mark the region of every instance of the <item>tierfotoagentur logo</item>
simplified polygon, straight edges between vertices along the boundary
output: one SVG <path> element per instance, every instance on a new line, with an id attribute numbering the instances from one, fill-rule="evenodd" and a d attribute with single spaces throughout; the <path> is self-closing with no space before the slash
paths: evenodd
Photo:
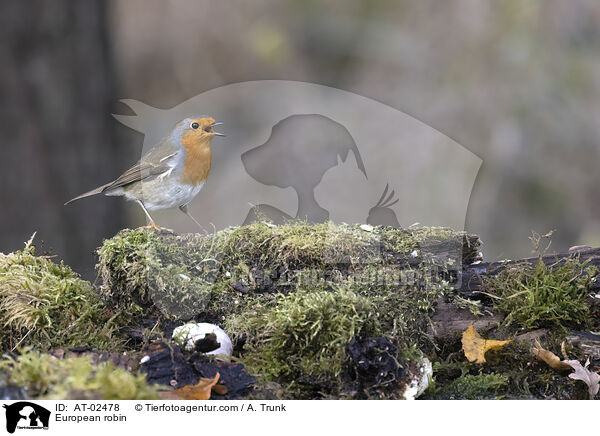
<path id="1" fill-rule="evenodd" d="M 29 430 L 36 429 L 48 429 L 51 412 L 45 408 L 34 403 L 25 401 L 21 401 L 8 405 L 2 405 L 5 409 L 6 423 L 6 429 L 10 434 L 14 433 L 16 429 L 25 429 Z"/>
<path id="2" fill-rule="evenodd" d="M 265 80 L 231 84 L 202 93 L 169 109 L 160 109 L 135 100 L 121 100 L 129 109 L 129 114 L 114 114 L 115 118 L 127 126 L 145 135 L 142 156 L 146 156 L 185 120 L 208 119 L 218 125 L 219 132 L 226 136 L 213 140 L 211 174 L 199 186 L 196 197 L 181 210 L 192 215 L 202 227 L 213 231 L 260 222 L 280 225 L 296 220 L 313 224 L 364 225 L 366 229 L 379 226 L 407 229 L 416 226 L 444 227 L 457 230 L 464 229 L 467 208 L 473 186 L 482 160 L 452 139 L 413 117 L 380 102 L 343 90 L 317 84 L 279 80 Z M 186 302 L 150 287 L 149 296 L 162 311 L 176 317 L 189 318 L 203 309 L 202 297 Z M 323 248 L 319 253 L 321 265 L 331 265 L 330 271 L 346 270 L 341 263 L 350 262 L 384 264 L 383 254 L 372 253 L 366 260 L 343 256 L 334 248 L 337 234 L 325 232 Z M 198 226 L 176 208 L 159 210 L 155 208 L 150 215 L 160 225 L 178 231 L 198 232 Z M 136 194 L 140 202 L 152 205 L 156 202 L 155 176 L 143 179 Z M 238 271 L 231 271 L 233 282 L 286 280 L 265 276 L 287 274 L 291 271 L 251 271 L 248 279 L 233 277 Z M 420 244 L 415 250 L 415 259 L 431 257 L 439 247 Z M 388 277 L 383 268 L 376 278 L 387 282 L 408 283 L 406 278 Z M 455 268 L 462 263 L 461 246 L 451 250 Z M 149 173 L 169 160 L 171 153 L 165 155 L 148 169 Z M 184 274 L 180 289 L 190 284 L 188 275 Z M 174 164 L 165 174 L 165 178 L 180 167 Z M 219 259 L 209 259 L 197 268 L 205 267 Z"/>

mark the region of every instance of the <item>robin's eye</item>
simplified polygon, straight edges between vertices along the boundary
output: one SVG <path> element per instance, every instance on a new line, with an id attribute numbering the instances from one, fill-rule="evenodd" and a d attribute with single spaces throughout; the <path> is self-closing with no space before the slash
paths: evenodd
<path id="1" fill-rule="evenodd" d="M 198 129 L 199 127 L 199 123 L 195 122 L 191 124 L 191 127 L 194 129 Z"/>

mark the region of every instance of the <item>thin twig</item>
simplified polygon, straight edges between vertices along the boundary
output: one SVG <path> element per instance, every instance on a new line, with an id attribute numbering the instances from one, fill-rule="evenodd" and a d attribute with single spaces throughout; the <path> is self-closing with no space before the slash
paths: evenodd
<path id="1" fill-rule="evenodd" d="M 22 342 L 27 336 L 31 333 L 32 329 L 29 329 L 28 331 L 21 339 L 11 350 L 12 353 Z"/>
<path id="2" fill-rule="evenodd" d="M 503 300 L 504 298 L 493 295 L 483 291 L 478 291 L 476 290 L 472 292 L 475 293 L 480 293 L 499 300 Z"/>

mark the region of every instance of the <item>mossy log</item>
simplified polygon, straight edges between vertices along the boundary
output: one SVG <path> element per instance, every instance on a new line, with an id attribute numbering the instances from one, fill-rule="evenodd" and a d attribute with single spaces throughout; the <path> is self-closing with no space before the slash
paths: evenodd
<path id="1" fill-rule="evenodd" d="M 473 301 L 479 301 L 489 306 L 486 310 L 487 314 L 483 316 L 476 316 L 470 311 L 465 308 L 460 308 L 452 301 L 442 301 L 436 305 L 436 312 L 432 317 L 436 337 L 450 337 L 465 330 L 472 323 L 476 329 L 483 330 L 499 324 L 504 318 L 505 314 L 496 312 L 491 306 L 497 296 L 489 293 L 486 281 L 511 271 L 519 271 L 526 267 L 533 269 L 540 262 L 550 271 L 569 262 L 581 265 L 579 273 L 600 267 L 600 248 L 584 247 L 576 247 L 567 252 L 551 254 L 514 260 L 506 260 L 498 262 L 478 262 L 464 265 L 460 281 L 461 285 L 459 293 L 462 298 Z M 586 287 L 590 294 L 597 294 L 600 290 L 600 280 L 596 278 L 588 282 Z"/>
<path id="2" fill-rule="evenodd" d="M 299 288 L 320 288 L 324 282 L 352 283 L 358 292 L 373 298 L 379 290 L 386 293 L 395 288 L 437 290 L 420 303 L 428 310 L 443 290 L 460 289 L 463 266 L 481 260 L 480 242 L 477 236 L 442 228 L 397 229 L 371 226 L 297 223 L 279 226 L 256 222 L 250 226 L 226 229 L 210 236 L 190 234 L 180 236 L 165 232 L 127 230 L 106 241 L 99 251 L 99 273 L 102 278 L 101 291 L 108 302 L 115 306 L 133 303 L 167 318 L 184 320 L 199 317 L 208 322 L 222 322 L 229 314 L 242 312 L 272 299 L 277 294 L 287 295 Z"/>
<path id="3" fill-rule="evenodd" d="M 463 332 L 472 324 L 478 332 L 483 332 L 500 324 L 505 317 L 501 314 L 495 313 L 489 308 L 487 309 L 488 313 L 484 315 L 480 314 L 475 314 L 466 307 L 460 307 L 454 299 L 447 297 L 440 297 L 435 307 L 434 313 L 431 315 L 432 323 L 429 333 L 438 340 L 446 340 L 458 337 Z"/>
<path id="4" fill-rule="evenodd" d="M 534 337 L 546 348 L 557 352 L 564 341 L 568 355 L 583 362 L 591 355 L 593 371 L 598 367 L 598 337 L 587 332 L 600 331 L 600 304 L 596 294 L 598 251 L 593 249 L 496 264 L 482 263 L 478 237 L 442 228 L 397 229 L 359 225 L 310 224 L 299 222 L 278 226 L 262 223 L 226 229 L 211 235 L 177 235 L 146 230 L 125 230 L 105 242 L 99 250 L 99 279 L 94 286 L 81 280 L 68 268 L 35 255 L 29 242 L 24 251 L 0 256 L 0 314 L 4 324 L 0 342 L 5 351 L 29 345 L 42 352 L 52 348 L 91 345 L 100 360 L 124 351 L 139 357 L 140 347 L 159 337 L 171 346 L 171 330 L 187 320 L 216 323 L 234 339 L 234 355 L 257 380 L 247 398 L 405 398 L 416 380 L 433 371 L 437 386 L 424 395 L 432 398 L 583 398 L 587 393 L 567 377 L 556 378 L 552 368 L 537 363 L 529 350 Z M 488 365 L 483 367 L 468 363 L 460 351 L 460 335 L 471 323 L 486 338 L 515 340 Z M 183 353 L 188 365 L 195 366 L 190 354 Z"/>
<path id="5" fill-rule="evenodd" d="M 230 315 L 269 305 L 277 294 L 287 295 L 298 287 L 320 289 L 320 282 L 353 280 L 360 294 L 372 298 L 396 288 L 420 288 L 428 290 L 416 296 L 423 309 L 431 314 L 426 330 L 431 338 L 452 338 L 473 324 L 482 331 L 497 325 L 504 319 L 504 314 L 495 311 L 485 291 L 484 280 L 512 267 L 533 266 L 540 260 L 549 268 L 575 258 L 587 267 L 600 266 L 600 248 L 581 248 L 576 251 L 503 262 L 482 262 L 481 243 L 476 235 L 439 228 L 397 229 L 371 226 L 296 223 L 283 226 L 257 223 L 250 226 L 226 229 L 211 236 L 189 235 L 179 236 L 166 232 L 124 231 L 104 244 L 100 251 L 99 271 L 103 279 L 102 289 L 105 296 L 115 304 L 134 303 L 157 310 L 165 318 L 188 320 L 194 317 L 203 321 L 221 323 Z M 469 306 L 468 299 L 486 304 L 483 311 Z M 591 290 L 598 285 L 598 279 L 590 283 Z M 452 296 L 451 289 L 462 300 L 458 302 Z M 399 305 L 391 312 L 398 316 Z M 414 308 L 402 307 L 409 312 Z"/>
<path id="6" fill-rule="evenodd" d="M 586 267 L 595 267 L 600 269 L 600 248 L 584 247 L 575 247 L 567 252 L 558 253 L 515 260 L 507 260 L 495 262 L 481 262 L 474 264 L 465 264 L 461 279 L 461 297 L 479 299 L 486 297 L 480 292 L 485 291 L 484 277 L 496 276 L 505 270 L 516 266 L 529 265 L 534 266 L 540 259 L 547 267 L 551 267 L 563 264 L 566 260 L 576 258 L 582 263 L 586 263 Z M 590 287 L 591 291 L 600 291 L 600 280 L 595 280 Z"/>
<path id="7" fill-rule="evenodd" d="M 346 348 L 353 342 L 356 356 L 382 344 L 408 362 L 424 362 L 421 347 L 433 346 L 434 340 L 428 331 L 431 313 L 436 301 L 445 293 L 457 292 L 463 263 L 480 259 L 480 243 L 478 237 L 448 229 L 427 227 L 406 229 L 360 225 L 311 224 L 296 222 L 280 226 L 264 223 L 226 229 L 211 235 L 176 235 L 142 230 L 124 231 L 104 243 L 99 252 L 100 292 L 110 307 L 138 307 L 140 316 L 161 321 L 159 329 L 187 320 L 215 323 L 223 327 L 243 351 L 243 363 L 253 372 L 285 384 L 288 398 L 312 398 L 319 391 L 337 397 L 360 397 L 364 389 L 377 396 L 402 396 L 404 391 L 388 379 L 380 388 L 365 387 L 362 372 L 348 368 Z M 389 377 L 401 377 L 419 376 L 421 365 L 408 364 L 409 371 L 390 371 Z M 131 324 L 144 322 L 140 319 Z"/>

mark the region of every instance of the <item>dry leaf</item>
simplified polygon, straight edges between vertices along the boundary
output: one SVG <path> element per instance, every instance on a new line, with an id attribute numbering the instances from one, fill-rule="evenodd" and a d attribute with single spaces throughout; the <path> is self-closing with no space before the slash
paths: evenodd
<path id="1" fill-rule="evenodd" d="M 511 342 L 511 340 L 502 341 L 483 339 L 477 332 L 472 325 L 463 333 L 462 340 L 463 350 L 468 360 L 472 362 L 481 363 L 485 362 L 485 353 L 489 350 L 495 350 L 503 348 L 507 344 Z"/>
<path id="2" fill-rule="evenodd" d="M 189 400 L 210 400 L 211 391 L 218 381 L 220 376 L 218 372 L 217 372 L 214 378 L 201 378 L 196 385 L 185 386 L 179 389 L 173 391 L 173 393 L 182 399 Z"/>
<path id="3" fill-rule="evenodd" d="M 566 351 L 565 343 L 566 345 L 566 340 L 563 340 L 561 344 L 561 352 L 563 356 L 564 359 L 567 360 L 569 359 L 567 354 Z"/>
<path id="4" fill-rule="evenodd" d="M 588 369 L 589 359 L 586 362 L 585 366 L 582 366 L 580 362 L 576 360 L 567 360 L 561 361 L 560 358 L 551 352 L 542 348 L 539 342 L 536 340 L 535 347 L 531 349 L 534 355 L 540 360 L 544 361 L 551 367 L 558 370 L 572 369 L 576 372 L 569 374 L 569 377 L 576 380 L 580 380 L 584 382 L 588 385 L 590 399 L 594 399 L 600 388 L 600 375 Z M 561 346 L 563 355 L 566 356 L 564 341 Z"/>
<path id="5" fill-rule="evenodd" d="M 550 351 L 543 348 L 542 347 L 538 340 L 535 340 L 535 346 L 531 350 L 536 357 L 538 359 L 546 363 L 554 369 L 559 370 L 569 370 L 573 367 L 567 363 L 560 360 L 560 358 Z"/>
<path id="6" fill-rule="evenodd" d="M 225 385 L 219 384 L 217 384 L 212 387 L 212 390 L 215 394 L 219 395 L 223 395 L 227 394 L 227 388 Z"/>
<path id="7" fill-rule="evenodd" d="M 582 366 L 580 362 L 576 360 L 567 360 L 563 362 L 573 367 L 572 368 L 576 371 L 568 376 L 573 379 L 582 381 L 588 385 L 590 399 L 594 399 L 600 388 L 600 376 L 596 373 L 589 370 L 588 367 L 590 362 L 588 357 L 585 366 Z"/>

